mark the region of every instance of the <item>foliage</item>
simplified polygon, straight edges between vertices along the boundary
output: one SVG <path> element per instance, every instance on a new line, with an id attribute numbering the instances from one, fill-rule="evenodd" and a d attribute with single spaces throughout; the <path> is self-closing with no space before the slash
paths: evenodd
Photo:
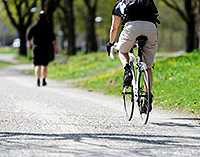
<path id="1" fill-rule="evenodd" d="M 184 21 L 186 28 L 186 43 L 185 41 L 186 47 L 186 51 L 189 52 L 193 51 L 195 49 L 199 49 L 200 47 L 200 41 L 199 43 L 200 35 L 200 1 L 198 0 L 181 0 L 177 1 L 173 0 L 162 0 L 163 4 L 164 2 L 166 6 L 170 8 L 178 14 L 181 20 L 182 19 Z"/>
<path id="2" fill-rule="evenodd" d="M 12 33 L 16 32 L 15 31 L 13 27 L 10 23 L 9 19 L 7 17 L 4 7 L 2 3 L 0 3 L 0 10 L 2 11 L 1 14 L 0 19 L 1 23 L 0 21 L 1 25 L 2 25 L 8 29 L 8 32 L 5 33 L 8 33 L 10 34 L 10 31 Z M 1 35 L 3 33 L 3 29 L 1 27 L 0 31 Z"/>
<path id="3" fill-rule="evenodd" d="M 162 50 L 166 50 L 175 51 L 186 48 L 185 47 L 185 25 L 179 16 L 173 11 L 168 8 L 163 2 L 159 0 L 155 0 L 156 3 L 158 7 L 160 14 L 161 25 L 158 26 L 159 32 L 159 48 Z M 116 1 L 104 0 L 98 0 L 97 16 L 102 17 L 102 21 L 98 23 L 96 23 L 97 35 L 98 41 L 102 44 L 103 44 L 108 40 L 109 30 L 111 22 L 111 14 L 113 6 L 115 2 Z M 76 25 L 76 34 L 78 46 L 83 46 L 85 38 L 85 34 L 86 30 L 85 25 L 85 19 L 87 15 L 87 8 L 86 8 L 83 0 L 75 0 L 74 3 L 76 22 L 75 27 Z M 55 23 L 55 27 L 57 32 L 56 34 L 59 34 L 61 26 L 65 20 L 61 18 L 63 18 L 63 16 L 59 9 L 57 9 L 57 13 L 54 18 Z M 1 14 L 1 21 L 6 24 L 7 27 L 11 28 L 8 22 L 8 17 L 7 19 L 5 13 L 5 9 L 4 8 Z M 13 16 L 16 18 L 16 12 L 14 7 L 13 6 L 11 10 L 12 10 L 14 14 Z M 37 13 L 39 12 L 40 8 L 39 4 L 39 0 L 38 0 L 37 9 Z M 179 2 L 180 6 L 182 6 L 182 0 L 177 1 Z M 2 8 L 2 1 L 0 4 L 0 8 Z M 61 5 L 62 3 L 64 1 L 61 1 Z M 34 20 L 33 23 L 35 22 Z M 9 31 L 10 33 L 10 28 Z"/>
<path id="4" fill-rule="evenodd" d="M 158 27 L 159 31 L 159 48 L 162 52 L 162 50 L 174 51 L 181 50 L 185 49 L 185 44 L 184 44 L 186 40 L 185 39 L 185 25 L 184 23 L 178 15 L 164 4 L 162 1 L 158 1 L 158 7 L 160 14 L 160 19 L 161 23 Z"/>
<path id="5" fill-rule="evenodd" d="M 19 55 L 27 56 L 26 36 L 26 35 L 28 28 L 32 23 L 33 18 L 35 10 L 38 0 L 34 0 L 30 2 L 31 1 L 25 0 L 12 0 L 8 1 L 6 0 L 2 0 L 2 2 L 3 4 L 8 17 L 11 23 L 16 30 L 19 36 L 20 42 L 19 51 Z"/>

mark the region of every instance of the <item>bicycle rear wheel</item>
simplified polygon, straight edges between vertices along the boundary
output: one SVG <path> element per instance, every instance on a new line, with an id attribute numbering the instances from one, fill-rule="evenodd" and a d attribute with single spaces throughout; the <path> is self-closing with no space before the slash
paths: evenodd
<path id="1" fill-rule="evenodd" d="M 127 117 L 129 121 L 132 119 L 134 110 L 134 99 L 133 86 L 129 86 L 131 87 L 124 87 L 123 90 L 122 94 L 123 98 L 125 112 Z"/>
<path id="2" fill-rule="evenodd" d="M 144 71 L 139 72 L 137 81 L 138 80 L 137 84 L 138 88 L 138 105 L 140 114 L 142 119 L 142 123 L 144 123 L 146 125 L 148 121 L 150 112 L 150 104 L 151 106 L 150 101 L 150 82 L 147 71 L 146 70 L 142 70 Z"/>

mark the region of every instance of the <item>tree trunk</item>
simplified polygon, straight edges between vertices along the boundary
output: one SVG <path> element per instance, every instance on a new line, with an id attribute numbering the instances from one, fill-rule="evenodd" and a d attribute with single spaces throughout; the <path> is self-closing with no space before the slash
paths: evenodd
<path id="1" fill-rule="evenodd" d="M 187 27 L 186 42 L 186 51 L 188 52 L 192 52 L 196 47 L 197 49 L 197 39 L 195 27 L 195 23 L 191 22 L 189 22 L 187 23 Z"/>
<path id="2" fill-rule="evenodd" d="M 197 30 L 198 40 L 197 38 L 198 42 L 197 40 L 198 44 L 198 49 L 200 49 L 200 16 L 199 18 L 196 30 Z"/>
<path id="3" fill-rule="evenodd" d="M 182 19 L 186 24 L 186 50 L 187 52 L 191 52 L 195 49 L 198 49 L 200 44 L 199 42 L 200 38 L 200 24 L 198 24 L 200 19 L 200 18 L 198 18 L 200 15 L 200 10 L 199 6 L 200 4 L 200 0 L 184 0 L 184 9 L 183 9 L 178 6 L 178 2 L 169 0 L 162 0 L 166 5 L 177 12 Z"/>
<path id="4" fill-rule="evenodd" d="M 27 56 L 27 52 L 26 39 L 26 34 L 27 30 L 26 29 L 23 29 L 19 30 L 20 45 L 19 51 L 19 55 L 26 56 Z"/>
<path id="5" fill-rule="evenodd" d="M 15 28 L 19 34 L 20 42 L 19 55 L 26 56 L 27 56 L 26 38 L 26 36 L 27 28 L 31 25 L 33 16 L 33 12 L 31 12 L 31 10 L 34 6 L 35 8 L 37 3 L 37 0 L 32 0 L 30 4 L 29 2 L 31 1 L 27 0 L 23 0 L 13 1 L 16 3 L 11 3 L 7 1 L 9 0 L 2 0 L 3 3 L 5 7 L 5 9 L 10 20 L 12 24 Z M 26 7 L 26 9 L 22 9 L 25 8 L 21 6 L 25 5 Z M 16 14 L 14 17 L 14 11 Z M 16 16 L 16 19 L 15 17 Z"/>
<path id="6" fill-rule="evenodd" d="M 194 9 L 195 9 L 193 5 L 192 0 L 185 0 L 185 8 L 188 18 L 187 23 L 186 21 L 187 26 L 186 43 L 186 51 L 188 52 L 192 52 L 193 50 L 198 48 L 198 38 L 196 26 L 196 18 L 197 14 L 195 14 Z"/>
<path id="7" fill-rule="evenodd" d="M 88 16 L 86 18 L 86 52 L 96 52 L 98 49 L 97 41 L 96 32 L 95 23 L 96 13 L 96 9 L 92 8 L 93 9 L 89 9 L 88 12 Z"/>
<path id="8" fill-rule="evenodd" d="M 47 0 L 45 3 L 46 6 L 45 7 L 47 14 L 50 25 L 54 31 L 54 18 L 53 17 L 54 13 L 59 5 L 60 1 L 61 0 Z"/>
<path id="9" fill-rule="evenodd" d="M 61 22 L 60 26 L 60 30 L 62 30 L 63 34 L 62 35 L 61 44 L 61 48 L 64 49 L 65 49 L 65 40 L 67 39 L 67 35 L 65 22 Z M 64 19 L 62 18 L 58 19 L 61 21 Z"/>
<path id="10" fill-rule="evenodd" d="M 53 16 L 54 12 L 49 11 L 48 14 L 48 18 L 49 24 L 52 30 L 54 30 L 54 21 Z"/>
<path id="11" fill-rule="evenodd" d="M 76 42 L 75 27 L 74 9 L 73 0 L 65 0 L 65 5 L 67 8 L 65 14 L 65 18 L 67 26 L 67 35 L 68 43 L 67 54 L 71 55 L 75 55 L 76 53 Z"/>
<path id="12" fill-rule="evenodd" d="M 41 0 L 41 10 L 45 10 L 45 4 L 46 0 Z"/>
<path id="13" fill-rule="evenodd" d="M 196 19 L 196 30 L 197 34 L 198 38 L 197 36 L 198 40 L 197 42 L 198 48 L 199 50 L 200 48 L 200 0 L 196 1 L 196 5 L 195 3 L 196 8 L 195 11 L 196 17 L 195 21 Z"/>

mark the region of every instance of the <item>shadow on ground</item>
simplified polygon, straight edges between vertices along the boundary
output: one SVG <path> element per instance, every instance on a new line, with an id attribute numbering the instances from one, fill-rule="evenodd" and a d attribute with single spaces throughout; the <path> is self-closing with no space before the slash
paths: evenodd
<path id="1" fill-rule="evenodd" d="M 140 143 L 146 145 L 150 145 L 150 147 L 156 146 L 171 147 L 175 148 L 176 147 L 198 148 L 199 150 L 200 145 L 199 140 L 200 142 L 200 137 L 192 136 L 180 136 L 158 135 L 143 135 L 123 134 L 101 133 L 91 133 L 59 134 L 48 134 L 34 133 L 12 132 L 0 132 L 0 147 L 2 147 L 2 143 L 3 141 L 5 146 L 6 144 L 7 143 L 17 145 L 17 147 L 24 147 L 23 144 L 24 143 L 28 142 L 29 145 L 32 141 L 37 141 L 36 143 L 47 141 L 49 142 L 54 141 L 58 141 L 56 142 L 62 141 L 73 140 L 74 142 L 85 143 L 90 144 L 86 142 L 88 141 L 95 140 L 99 141 L 102 140 L 108 141 L 106 143 L 102 145 L 102 144 L 98 145 L 98 142 L 94 142 L 96 146 L 109 148 L 109 142 L 121 142 Z M 181 143 L 183 142 L 181 141 L 189 141 L 187 142 Z M 188 142 L 190 141 L 194 141 L 192 143 Z M 43 144 L 42 147 L 46 147 Z M 19 142 L 22 141 L 24 142 Z"/>

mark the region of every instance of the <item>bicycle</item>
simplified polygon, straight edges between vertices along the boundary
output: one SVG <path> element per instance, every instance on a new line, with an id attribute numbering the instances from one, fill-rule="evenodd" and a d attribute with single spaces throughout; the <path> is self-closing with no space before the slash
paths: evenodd
<path id="1" fill-rule="evenodd" d="M 138 52 L 137 59 L 135 59 L 133 51 L 134 46 L 129 53 L 130 59 L 129 63 L 131 67 L 131 71 L 133 76 L 133 80 L 132 81 L 131 86 L 124 86 L 122 90 L 122 92 L 124 107 L 126 115 L 127 116 L 129 121 L 133 118 L 134 108 L 135 104 L 137 104 L 139 109 L 140 114 L 144 124 L 147 124 L 149 118 L 150 110 L 150 98 L 151 94 L 150 87 L 150 81 L 148 77 L 147 67 L 145 63 L 143 61 L 143 49 L 148 39 L 146 36 L 141 35 L 136 38 L 137 43 L 136 44 L 137 49 L 138 47 Z M 114 58 L 113 51 L 114 51 L 112 48 L 111 53 L 111 58 Z"/>

